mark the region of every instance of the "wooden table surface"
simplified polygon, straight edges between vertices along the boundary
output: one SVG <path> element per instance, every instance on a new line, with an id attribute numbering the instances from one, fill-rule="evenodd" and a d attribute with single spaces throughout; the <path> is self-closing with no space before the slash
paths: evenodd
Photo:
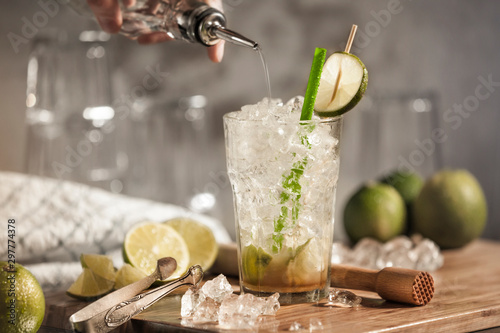
<path id="1" fill-rule="evenodd" d="M 292 322 L 298 322 L 308 330 L 311 320 L 321 322 L 325 332 L 467 332 L 500 326 L 500 243 L 482 240 L 457 250 L 444 251 L 444 266 L 433 274 L 436 290 L 433 300 L 425 306 L 418 307 L 383 301 L 376 293 L 353 291 L 364 298 L 359 308 L 342 308 L 325 306 L 325 302 L 282 306 L 275 317 L 266 317 L 258 332 L 288 331 Z M 213 324 L 192 325 L 180 321 L 180 295 L 164 298 L 115 332 L 150 332 L 191 331 L 228 332 Z M 87 304 L 73 299 L 60 292 L 46 295 L 46 316 L 40 332 L 62 332 L 70 329 L 68 321 L 69 316 Z"/>

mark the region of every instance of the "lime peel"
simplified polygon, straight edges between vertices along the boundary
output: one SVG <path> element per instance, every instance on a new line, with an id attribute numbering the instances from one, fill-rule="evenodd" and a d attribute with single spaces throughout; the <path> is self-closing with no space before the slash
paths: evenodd
<path id="1" fill-rule="evenodd" d="M 326 49 L 320 48 L 316 48 L 312 64 L 307 87 L 304 99 L 300 121 L 311 120 L 314 108 L 316 97 L 318 90 L 324 63 L 326 56 Z"/>

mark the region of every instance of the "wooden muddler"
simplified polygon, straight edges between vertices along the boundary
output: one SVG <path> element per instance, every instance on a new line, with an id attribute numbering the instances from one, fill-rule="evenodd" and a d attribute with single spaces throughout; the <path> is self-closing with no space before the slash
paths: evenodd
<path id="1" fill-rule="evenodd" d="M 332 265 L 331 274 L 331 286 L 338 288 L 355 289 L 376 292 L 381 298 L 387 300 L 416 305 L 425 305 L 431 300 L 434 294 L 434 281 L 432 277 L 429 273 L 410 269 L 387 267 L 379 271 L 343 265 Z"/>

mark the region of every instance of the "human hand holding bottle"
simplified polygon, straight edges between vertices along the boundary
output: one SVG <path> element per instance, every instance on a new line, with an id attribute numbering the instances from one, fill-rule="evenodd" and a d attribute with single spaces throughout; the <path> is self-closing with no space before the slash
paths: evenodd
<path id="1" fill-rule="evenodd" d="M 123 22 L 121 10 L 119 4 L 119 0 L 87 0 L 88 5 L 96 17 L 102 29 L 109 33 L 117 33 L 119 32 Z M 149 44 L 173 40 L 166 33 L 158 31 L 140 36 L 137 40 L 140 44 Z M 220 62 L 222 59 L 224 51 L 224 42 L 222 39 L 220 42 L 207 48 L 209 58 L 214 62 Z M 214 7 L 222 11 L 222 5 L 221 0 L 201 0 L 210 6 Z M 149 8 L 153 10 L 159 6 L 160 0 L 149 0 Z M 128 7 L 133 6 L 137 0 L 122 0 L 123 6 Z"/>

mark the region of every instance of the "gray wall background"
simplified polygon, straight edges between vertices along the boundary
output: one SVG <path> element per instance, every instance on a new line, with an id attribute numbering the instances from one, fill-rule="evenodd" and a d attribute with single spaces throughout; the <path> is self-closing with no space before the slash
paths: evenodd
<path id="1" fill-rule="evenodd" d="M 258 41 L 263 48 L 269 66 L 273 95 L 285 100 L 304 93 L 314 47 L 325 47 L 331 52 L 342 49 L 353 22 L 359 25 L 359 33 L 353 51 L 365 62 L 370 74 L 368 95 L 434 92 L 439 96 L 436 106 L 440 127 L 446 130 L 447 139 L 439 145 L 446 167 L 467 169 L 477 177 L 486 194 L 489 206 L 489 221 L 483 237 L 500 240 L 500 211 L 496 203 L 500 198 L 500 146 L 499 127 L 500 84 L 493 85 L 489 96 L 478 101 L 477 105 L 471 104 L 482 77 L 500 83 L 500 44 L 498 40 L 500 33 L 500 2 L 493 0 L 460 1 L 400 0 L 321 1 L 317 0 L 225 0 L 224 4 L 230 27 Z M 169 75 L 157 90 L 148 92 L 152 98 L 171 99 L 197 94 L 207 95 L 213 126 L 214 144 L 211 149 L 218 169 L 224 170 L 223 136 L 221 120 L 222 114 L 259 100 L 266 94 L 260 61 L 255 52 L 229 45 L 222 64 L 211 64 L 201 46 L 172 42 L 149 46 L 141 46 L 120 36 L 113 36 L 112 41 L 115 94 L 125 93 L 141 82 L 148 66 L 158 66 Z M 46 1 L 17 0 L 0 3 L 0 101 L 0 170 L 24 171 L 26 135 L 24 119 L 25 111 L 26 68 L 29 51 L 29 44 L 20 44 L 16 53 L 8 38 L 10 31 L 21 36 L 24 20 L 32 21 Z M 350 157 L 349 142 L 344 142 L 338 205 L 340 211 L 347 194 L 367 178 L 366 174 L 350 175 L 348 183 L 341 178 L 363 162 Z M 58 12 L 40 26 L 68 30 L 70 35 L 90 26 L 89 22 L 58 5 Z M 345 118 L 346 139 L 357 137 L 353 131 L 354 115 Z M 231 211 L 226 209 L 223 219 L 229 230 L 234 233 Z M 221 190 L 220 198 L 227 203 L 231 191 L 227 186 Z M 461 115 L 453 110 L 464 104 L 470 108 Z M 341 239 L 343 232 L 340 225 L 336 237 Z"/>

